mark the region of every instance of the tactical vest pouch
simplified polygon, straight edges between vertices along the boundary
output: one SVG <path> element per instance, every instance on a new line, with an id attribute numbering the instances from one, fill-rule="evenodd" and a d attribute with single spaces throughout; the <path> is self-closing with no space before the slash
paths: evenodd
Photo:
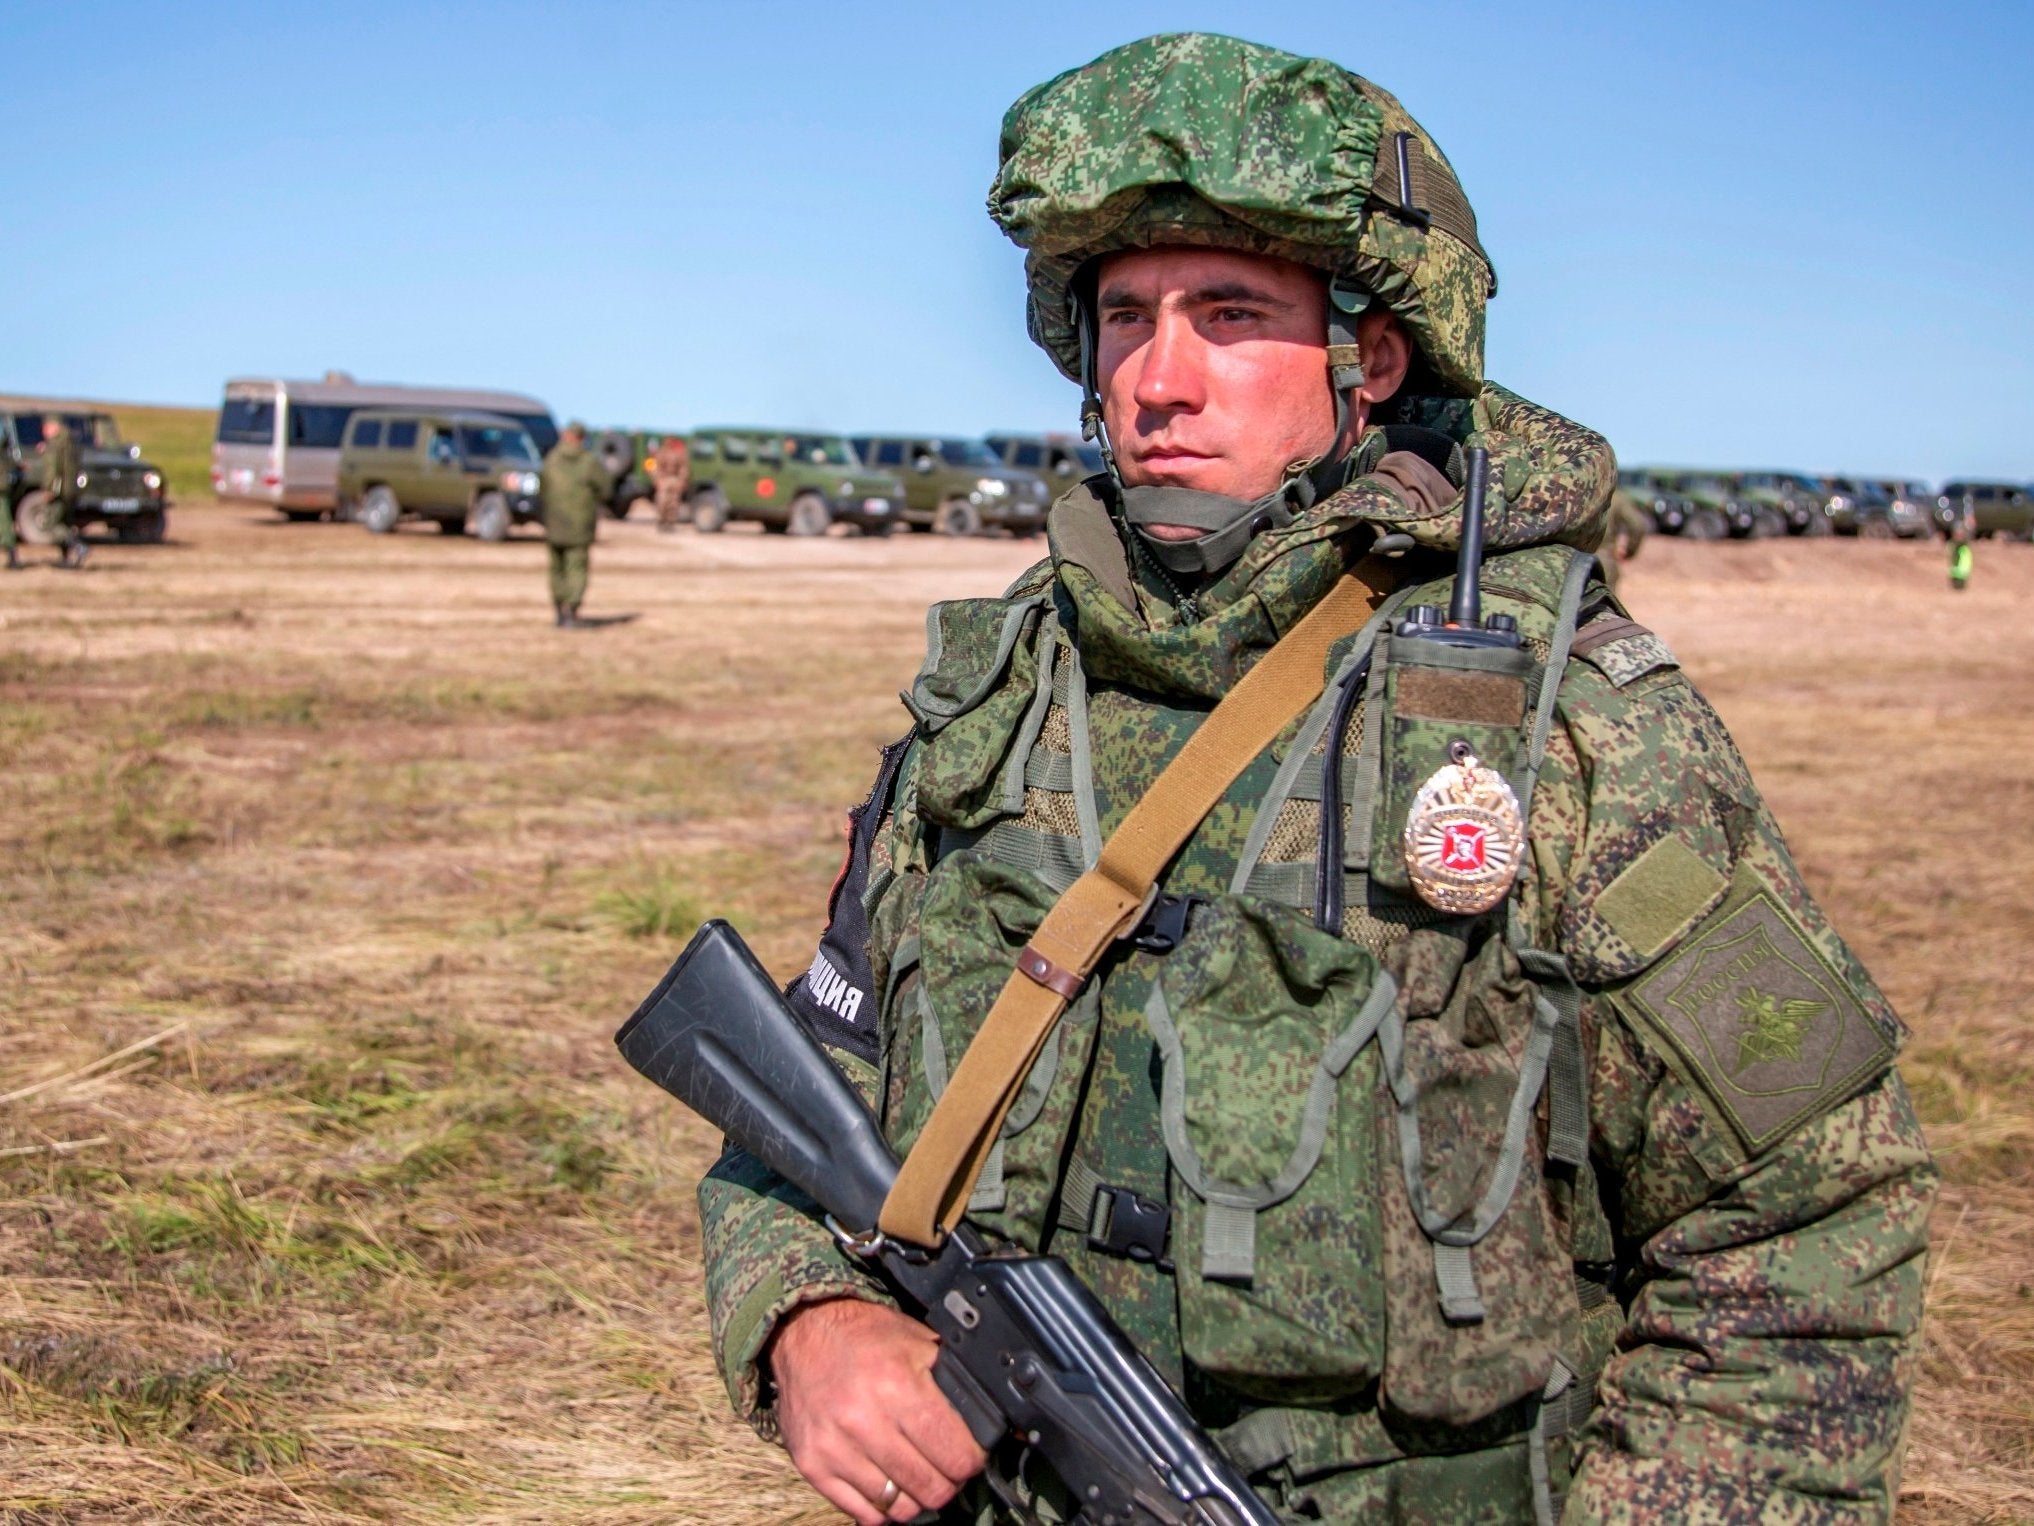
<path id="1" fill-rule="evenodd" d="M 1432 775 L 1451 762 L 1450 748 L 1466 742 L 1485 766 L 1516 782 L 1523 753 L 1523 725 L 1529 685 L 1538 664 L 1525 648 L 1457 648 L 1419 639 L 1389 639 L 1385 645 L 1383 730 L 1369 849 L 1369 873 L 1372 883 L 1401 895 L 1414 894 L 1401 843 L 1413 797 Z"/>
<path id="2" fill-rule="evenodd" d="M 1292 1404 L 1343 1396 L 1373 1381 L 1382 1366 L 1385 1270 L 1380 1259 L 1378 1154 L 1368 1097 L 1378 1084 L 1374 1035 L 1394 996 L 1391 979 L 1363 947 L 1316 929 L 1301 912 L 1251 896 L 1223 896 L 1197 909 L 1185 940 L 1167 956 L 1144 1009 L 1162 1060 L 1161 1126 L 1173 1173 L 1173 1241 L 1182 1345 L 1188 1360 L 1246 1394 Z"/>
<path id="3" fill-rule="evenodd" d="M 941 860 L 928 876 L 910 928 L 899 929 L 894 973 L 885 980 L 886 1133 L 900 1154 L 909 1149 L 1008 976 L 1010 966 L 1058 896 L 1036 877 L 971 850 L 960 850 Z M 1027 1076 L 1018 1100 L 1004 1123 L 991 1170 L 985 1171 L 969 1207 L 970 1220 L 991 1232 L 1034 1249 L 1041 1245 L 1096 1028 L 1097 994 L 1088 993 L 1071 1005 Z"/>
<path id="4" fill-rule="evenodd" d="M 1394 952 L 1402 998 L 1379 1032 L 1387 1092 L 1375 1116 L 1385 1181 L 1382 1195 L 1384 1275 L 1390 1332 L 1383 1381 L 1384 1401 L 1399 1416 L 1454 1425 L 1470 1425 L 1542 1390 L 1558 1356 L 1579 1371 L 1578 1310 L 1568 1252 L 1551 1212 L 1536 1108 L 1555 1026 L 1552 1005 L 1501 936 L 1487 936 L 1466 963 L 1460 927 L 1418 931 Z M 1477 1305 L 1473 1318 L 1443 1305 L 1450 1292 Z M 1448 1244 L 1488 1225 L 1472 1244 Z"/>
<path id="5" fill-rule="evenodd" d="M 928 614 L 928 649 L 924 665 L 903 699 L 929 741 L 917 778 L 918 810 L 937 825 L 968 828 L 982 826 L 1005 812 L 1002 794 L 996 785 L 1013 741 L 1033 704 L 1041 643 L 1025 639 L 1041 620 L 1046 600 L 1036 597 L 1019 600 L 986 599 L 954 600 L 934 604 Z"/>

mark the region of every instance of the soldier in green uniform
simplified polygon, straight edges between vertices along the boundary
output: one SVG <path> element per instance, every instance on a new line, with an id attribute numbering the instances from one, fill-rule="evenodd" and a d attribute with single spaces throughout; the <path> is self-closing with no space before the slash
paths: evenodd
<path id="1" fill-rule="evenodd" d="M 1369 588 L 1373 613 L 1329 648 L 1321 697 L 1243 769 L 1169 862 L 1144 912 L 1071 997 L 971 1183 L 967 1216 L 985 1235 L 1062 1256 L 1287 1518 L 1333 1522 L 1884 1521 L 1892 1514 L 1915 1362 L 1934 1168 L 1894 1064 L 1901 1024 L 1812 898 L 1724 727 L 1656 636 L 1623 615 L 1593 572 L 1615 470 L 1604 440 L 1484 379 L 1484 309 L 1496 283 L 1467 199 L 1438 147 L 1390 94 L 1331 63 L 1197 33 L 1142 40 L 1032 90 L 1006 116 L 990 212 L 1027 254 L 1030 332 L 1081 390 L 1108 467 L 1054 504 L 1049 555 L 1001 597 L 935 605 L 928 661 L 906 696 L 913 721 L 858 813 L 821 949 L 790 999 L 868 1098 L 900 1154 L 916 1144 L 1013 967 L 1043 985 L 1056 967 L 1016 955 L 1243 674 L 1351 576 Z M 735 1406 L 856 1522 L 1017 1519 L 976 1476 L 986 1459 L 929 1375 L 937 1345 L 781 1178 L 731 1150 L 700 1187 L 714 1348 Z M 1489 459 L 1481 646 L 1434 639 L 1452 595 L 1468 451 Z M 1050 1480 L 1013 1474 L 1007 1443 L 990 1466 L 1040 1520 L 1072 1518 Z"/>
<path id="2" fill-rule="evenodd" d="M 576 629 L 583 624 L 578 614 L 587 586 L 591 548 L 610 488 L 609 480 L 597 457 L 585 448 L 586 426 L 573 420 L 542 463 L 541 486 L 544 521 L 549 554 L 549 579 L 557 626 Z"/>
<path id="3" fill-rule="evenodd" d="M 1606 586 L 1614 593 L 1619 587 L 1622 563 L 1636 557 L 1648 532 L 1651 519 L 1633 496 L 1620 486 L 1612 491 L 1605 534 L 1599 553 L 1599 568 Z"/>
<path id="4" fill-rule="evenodd" d="M 83 567 L 90 550 L 74 520 L 78 497 L 79 451 L 75 440 L 62 417 L 53 413 L 46 417 L 43 443 L 44 465 L 43 489 L 49 496 L 53 511 L 51 518 L 55 544 L 60 548 L 60 566 L 74 569 Z"/>
<path id="5" fill-rule="evenodd" d="M 5 566 L 7 570 L 21 570 L 13 505 L 18 485 L 18 469 L 9 463 L 6 480 L 0 484 L 0 548 L 5 550 Z"/>

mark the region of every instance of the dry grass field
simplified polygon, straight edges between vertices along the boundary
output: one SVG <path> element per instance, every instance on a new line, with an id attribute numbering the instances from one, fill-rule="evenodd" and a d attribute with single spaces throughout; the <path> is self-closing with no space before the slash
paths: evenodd
<path id="1" fill-rule="evenodd" d="M 928 599 L 997 590 L 1034 553 L 1014 543 L 661 536 L 635 522 L 603 532 L 588 608 L 641 618 L 594 632 L 553 631 L 535 542 L 482 545 L 411 529 L 387 539 L 202 502 L 175 512 L 169 546 L 102 549 L 85 574 L 0 573 L 0 1516 L 0 1521 L 826 1521 L 783 1462 L 728 1419 L 703 1332 L 692 1186 L 717 1141 L 613 1058 L 609 1036 L 705 913 L 728 914 L 782 974 L 802 966 L 840 849 L 840 816 L 905 718 L 893 695 L 916 666 Z M 2034 1519 L 2034 878 L 2034 547 L 1982 547 L 1974 589 L 1952 599 L 1936 548 L 1838 542 L 1708 546 L 1651 541 L 1627 590 L 1717 701 L 1770 795 L 1810 878 L 1914 1027 L 1905 1065 L 1949 1177 L 1935 1229 L 1928 1349 L 1902 1518 L 1920 1522 Z"/>

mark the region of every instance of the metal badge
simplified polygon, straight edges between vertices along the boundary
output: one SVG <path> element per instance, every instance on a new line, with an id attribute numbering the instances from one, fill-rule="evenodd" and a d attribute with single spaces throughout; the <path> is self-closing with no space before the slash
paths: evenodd
<path id="1" fill-rule="evenodd" d="M 1448 913 L 1466 915 L 1484 912 L 1501 903 L 1516 879 L 1524 847 L 1524 822 L 1518 800 L 1506 780 L 1483 765 L 1466 743 L 1456 741 L 1450 748 L 1451 763 L 1440 768 L 1420 787 L 1411 804 L 1402 840 L 1410 881 L 1424 902 Z"/>

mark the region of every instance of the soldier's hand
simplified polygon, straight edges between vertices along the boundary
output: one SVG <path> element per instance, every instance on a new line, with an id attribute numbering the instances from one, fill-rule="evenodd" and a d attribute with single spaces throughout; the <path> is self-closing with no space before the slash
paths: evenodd
<path id="1" fill-rule="evenodd" d="M 890 1308 L 845 1297 L 801 1307 L 785 1317 L 766 1353 L 776 1383 L 778 1421 L 789 1454 L 807 1482 L 862 1526 L 910 1520 L 925 1510 L 942 1508 L 986 1462 L 986 1455 L 930 1376 L 940 1343 L 930 1329 Z"/>

